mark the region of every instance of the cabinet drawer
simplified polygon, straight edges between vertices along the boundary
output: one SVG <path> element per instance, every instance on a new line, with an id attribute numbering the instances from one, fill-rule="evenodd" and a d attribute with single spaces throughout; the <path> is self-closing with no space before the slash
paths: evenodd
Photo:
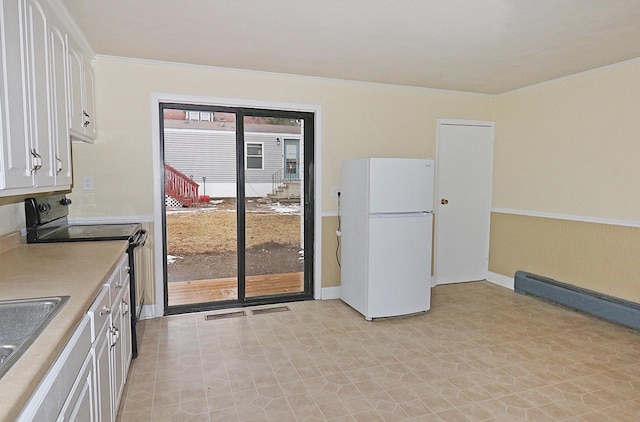
<path id="1" fill-rule="evenodd" d="M 95 300 L 89 309 L 88 314 L 91 321 L 91 343 L 95 342 L 98 334 L 103 326 L 109 321 L 109 317 L 112 311 L 111 304 L 109 286 L 104 286 Z"/>

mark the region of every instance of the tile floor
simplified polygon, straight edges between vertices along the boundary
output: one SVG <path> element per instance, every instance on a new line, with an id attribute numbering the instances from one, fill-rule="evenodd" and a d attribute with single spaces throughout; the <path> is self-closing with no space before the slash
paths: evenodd
<path id="1" fill-rule="evenodd" d="M 133 362 L 118 419 L 122 421 L 439 421 L 640 421 L 640 333 L 513 292 L 486 282 L 477 282 L 434 287 L 431 311 L 422 315 L 369 322 L 339 300 L 292 303 L 290 312 L 246 316 L 234 319 L 206 321 L 201 313 L 145 321 L 140 356 Z"/>

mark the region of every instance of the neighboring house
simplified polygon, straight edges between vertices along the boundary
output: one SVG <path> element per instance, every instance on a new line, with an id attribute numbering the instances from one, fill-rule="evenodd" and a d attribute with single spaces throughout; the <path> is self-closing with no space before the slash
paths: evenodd
<path id="1" fill-rule="evenodd" d="M 216 198 L 230 198 L 236 196 L 236 123 L 218 120 L 223 113 L 215 113 L 194 111 L 171 110 L 171 114 L 165 112 L 164 131 L 164 156 L 165 162 L 190 178 L 199 185 L 199 195 L 205 195 Z M 259 120 L 252 123 L 246 122 L 244 126 L 245 130 L 244 157 L 245 195 L 249 197 L 265 197 L 285 181 L 295 181 L 300 179 L 303 139 L 300 125 L 269 124 Z"/>

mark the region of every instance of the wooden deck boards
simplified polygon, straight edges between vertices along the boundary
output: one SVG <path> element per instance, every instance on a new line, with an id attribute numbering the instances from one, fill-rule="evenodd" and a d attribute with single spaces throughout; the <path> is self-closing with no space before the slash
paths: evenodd
<path id="1" fill-rule="evenodd" d="M 168 296 L 169 306 L 229 300 L 237 300 L 237 277 L 229 278 L 172 282 L 168 283 Z M 304 290 L 304 273 L 299 271 L 294 273 L 271 274 L 246 277 L 246 296 L 251 297 L 300 292 Z"/>

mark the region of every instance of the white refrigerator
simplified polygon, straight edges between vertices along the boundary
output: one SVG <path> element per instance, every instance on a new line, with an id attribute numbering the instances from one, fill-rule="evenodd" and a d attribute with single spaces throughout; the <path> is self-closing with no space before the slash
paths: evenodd
<path id="1" fill-rule="evenodd" d="M 370 320 L 374 318 L 404 315 L 430 310 L 434 168 L 433 159 L 370 158 L 343 161 L 340 203 L 341 254 L 341 299 Z"/>

